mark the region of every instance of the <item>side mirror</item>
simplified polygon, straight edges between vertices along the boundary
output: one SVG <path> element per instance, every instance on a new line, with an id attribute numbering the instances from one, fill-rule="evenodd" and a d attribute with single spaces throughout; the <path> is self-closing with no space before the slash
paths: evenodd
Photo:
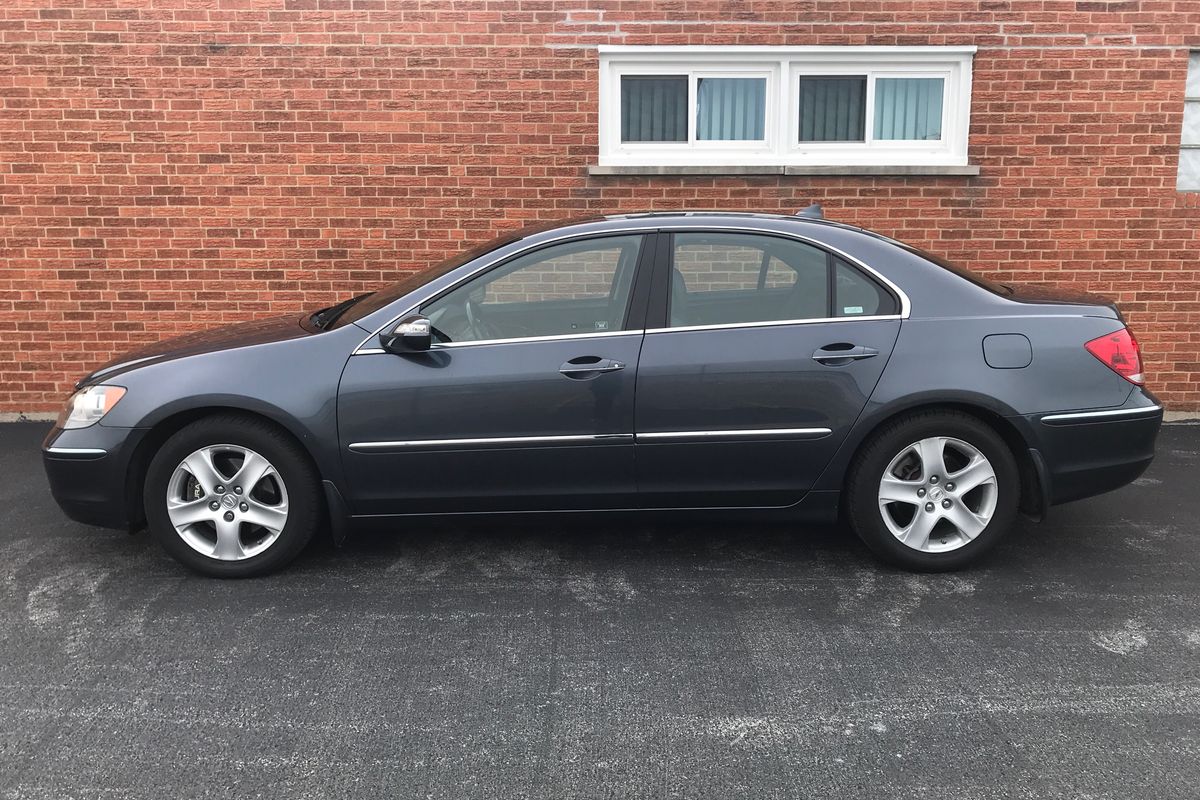
<path id="1" fill-rule="evenodd" d="M 380 333 L 381 346 L 390 353 L 400 354 L 429 351 L 432 343 L 432 326 L 429 319 L 418 314 L 403 318 L 389 329 Z"/>

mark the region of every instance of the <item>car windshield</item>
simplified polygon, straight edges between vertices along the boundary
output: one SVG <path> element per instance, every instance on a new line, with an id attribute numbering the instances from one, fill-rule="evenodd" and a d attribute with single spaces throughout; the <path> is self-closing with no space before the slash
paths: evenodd
<path id="1" fill-rule="evenodd" d="M 334 312 L 323 327 L 331 329 L 350 324 L 375 312 L 415 289 L 486 253 L 517 240 L 522 232 L 510 232 L 481 245 L 457 254 L 423 270 L 412 273 L 400 280 L 377 291 L 320 312 L 313 316 Z"/>

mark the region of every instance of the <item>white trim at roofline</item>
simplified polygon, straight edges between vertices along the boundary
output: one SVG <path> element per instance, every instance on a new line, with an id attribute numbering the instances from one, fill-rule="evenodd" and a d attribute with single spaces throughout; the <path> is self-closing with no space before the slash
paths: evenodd
<path id="1" fill-rule="evenodd" d="M 756 54 L 776 56 L 786 56 L 793 53 L 803 55 L 852 55 L 875 54 L 898 55 L 910 54 L 929 55 L 975 54 L 979 49 L 973 45 L 937 46 L 904 46 L 870 45 L 847 46 L 805 45 L 790 46 L 764 45 L 599 45 L 597 49 L 601 55 L 632 55 L 653 57 L 657 56 L 666 57 L 696 54 Z"/>

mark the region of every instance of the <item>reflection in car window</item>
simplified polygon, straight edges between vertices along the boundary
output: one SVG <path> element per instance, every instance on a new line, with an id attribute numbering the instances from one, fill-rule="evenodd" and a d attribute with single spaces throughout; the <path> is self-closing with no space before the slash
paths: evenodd
<path id="1" fill-rule="evenodd" d="M 485 254 L 518 240 L 520 232 L 506 234 L 484 244 L 455 255 L 426 269 L 412 273 L 401 280 L 367 296 L 337 317 L 330 327 L 337 328 L 363 318 L 388 305 L 406 294 L 443 275 Z"/>
<path id="2" fill-rule="evenodd" d="M 643 236 L 637 234 L 588 239 L 552 245 L 517 257 L 470 280 L 424 306 L 421 312 L 431 320 L 436 340 L 443 343 L 593 333 L 624 328 L 629 294 Z"/>
<path id="3" fill-rule="evenodd" d="M 675 238 L 670 298 L 670 327 L 784 320 L 823 318 L 828 315 L 828 257 L 823 250 L 798 241 L 769 236 L 723 233 L 677 233 Z"/>

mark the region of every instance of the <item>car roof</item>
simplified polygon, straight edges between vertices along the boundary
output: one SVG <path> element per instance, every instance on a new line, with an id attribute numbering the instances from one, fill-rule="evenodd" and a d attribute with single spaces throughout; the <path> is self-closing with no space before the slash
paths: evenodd
<path id="1" fill-rule="evenodd" d="M 710 210 L 653 210 L 591 216 L 534 223 L 512 231 L 510 235 L 514 241 L 541 234 L 573 228 L 592 228 L 596 230 L 617 227 L 627 227 L 630 223 L 643 224 L 648 228 L 661 224 L 668 224 L 672 221 L 686 222 L 692 225 L 708 219 L 721 223 L 729 223 L 732 219 L 747 222 L 785 222 L 817 227 L 832 228 L 862 233 L 880 238 L 888 238 L 867 229 L 827 219 L 796 214 L 792 215 L 742 211 Z"/>

